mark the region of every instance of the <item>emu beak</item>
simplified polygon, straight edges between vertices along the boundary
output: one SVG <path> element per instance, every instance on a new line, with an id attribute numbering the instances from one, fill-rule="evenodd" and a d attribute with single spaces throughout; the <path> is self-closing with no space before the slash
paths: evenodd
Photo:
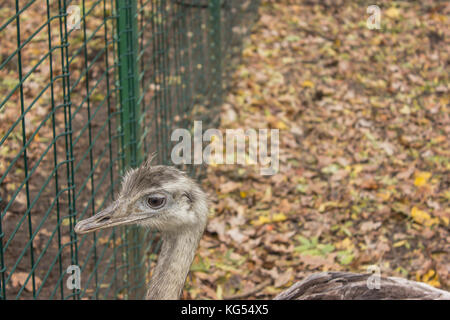
<path id="1" fill-rule="evenodd" d="M 116 226 L 130 224 L 138 220 L 142 220 L 144 217 L 135 217 L 122 213 L 127 211 L 120 208 L 125 205 L 118 202 L 120 201 L 115 201 L 110 205 L 103 210 L 91 217 L 80 221 L 75 225 L 74 231 L 78 234 L 84 234 L 96 231 L 102 229 L 108 228 Z"/>

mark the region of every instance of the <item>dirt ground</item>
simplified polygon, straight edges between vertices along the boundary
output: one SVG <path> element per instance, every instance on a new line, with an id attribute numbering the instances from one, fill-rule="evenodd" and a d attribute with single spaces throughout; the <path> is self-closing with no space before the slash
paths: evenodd
<path id="1" fill-rule="evenodd" d="M 379 4 L 381 11 L 381 29 L 369 30 L 366 25 L 368 3 L 360 1 L 262 1 L 260 18 L 244 50 L 242 63 L 236 73 L 221 114 L 221 128 L 276 128 L 280 130 L 280 171 L 269 177 L 260 176 L 258 166 L 209 166 L 207 179 L 202 184 L 213 200 L 214 213 L 200 247 L 185 297 L 211 299 L 237 297 L 266 298 L 270 298 L 285 288 L 315 272 L 330 270 L 365 272 L 370 265 L 377 265 L 382 276 L 397 276 L 425 282 L 447 290 L 450 284 L 449 227 L 450 146 L 448 137 L 450 132 L 448 72 L 449 54 L 448 3 L 429 1 L 383 1 Z"/>

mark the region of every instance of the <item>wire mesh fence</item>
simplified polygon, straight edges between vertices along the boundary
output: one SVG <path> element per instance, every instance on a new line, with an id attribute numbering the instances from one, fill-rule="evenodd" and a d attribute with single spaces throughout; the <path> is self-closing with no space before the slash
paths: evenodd
<path id="1" fill-rule="evenodd" d="M 143 298 L 145 285 L 158 252 L 160 242 L 156 231 L 124 227 L 78 236 L 72 231 L 76 222 L 97 212 L 113 199 L 120 184 L 121 173 L 127 168 L 137 166 L 148 153 L 157 152 L 157 163 L 170 164 L 171 132 L 175 127 L 191 128 L 194 119 L 207 121 L 210 126 L 217 121 L 217 108 L 221 101 L 230 67 L 238 56 L 243 38 L 256 15 L 258 0 L 160 0 L 6 1 L 0 2 L 0 299 L 90 299 Z M 72 265 L 79 266 L 81 273 L 80 289 L 67 287 L 67 268 Z M 199 175 L 199 168 L 188 167 L 190 174 Z"/>

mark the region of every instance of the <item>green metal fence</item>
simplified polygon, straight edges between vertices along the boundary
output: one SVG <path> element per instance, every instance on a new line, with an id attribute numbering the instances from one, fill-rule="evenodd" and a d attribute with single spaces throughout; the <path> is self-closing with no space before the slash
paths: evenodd
<path id="1" fill-rule="evenodd" d="M 80 237 L 72 231 L 76 222 L 100 210 L 113 199 L 120 184 L 121 173 L 128 167 L 138 165 L 145 155 L 157 151 L 157 163 L 170 164 L 170 133 L 177 127 L 190 128 L 194 120 L 207 120 L 208 124 L 216 123 L 218 112 L 213 110 L 220 104 L 230 69 L 239 53 L 241 42 L 254 18 L 259 1 L 255 0 L 90 0 L 68 1 L 58 0 L 22 1 L 0 0 L 0 299 L 89 299 L 142 298 L 149 272 L 155 261 L 160 243 L 157 233 L 125 227 L 102 231 Z M 81 289 L 69 289 L 67 269 L 72 264 L 81 268 Z M 198 175 L 198 168 L 190 167 L 189 172 Z"/>

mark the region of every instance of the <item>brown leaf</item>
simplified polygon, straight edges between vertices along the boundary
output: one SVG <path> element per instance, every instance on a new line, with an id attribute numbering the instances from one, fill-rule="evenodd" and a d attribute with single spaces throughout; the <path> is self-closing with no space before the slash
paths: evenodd
<path id="1" fill-rule="evenodd" d="M 279 211 L 283 213 L 289 213 L 291 210 L 291 205 L 288 199 L 283 199 L 279 205 L 278 208 Z"/>
<path id="2" fill-rule="evenodd" d="M 349 173 L 350 172 L 344 169 L 341 169 L 337 171 L 331 176 L 331 180 L 334 181 L 339 181 L 348 176 Z"/>
<path id="3" fill-rule="evenodd" d="M 272 190 L 271 186 L 268 186 L 265 192 L 264 196 L 261 201 L 264 202 L 271 202 L 272 200 Z"/>
<path id="4" fill-rule="evenodd" d="M 361 223 L 360 227 L 362 232 L 366 232 L 378 229 L 381 225 L 383 223 L 379 222 L 367 221 L 362 223 Z"/>
<path id="5" fill-rule="evenodd" d="M 359 184 L 361 188 L 369 190 L 374 190 L 379 188 L 379 186 L 377 182 L 374 178 L 369 178 L 365 177 Z"/>
<path id="6" fill-rule="evenodd" d="M 276 280 L 279 276 L 279 275 L 278 271 L 276 267 L 271 268 L 273 269 L 261 269 L 261 273 L 264 275 L 268 275 L 269 276 L 273 279 Z"/>
<path id="7" fill-rule="evenodd" d="M 11 282 L 13 287 L 20 288 L 26 283 L 25 288 L 26 291 L 31 292 L 33 288 L 31 275 L 27 282 L 27 280 L 29 273 L 25 272 L 16 272 L 11 275 Z M 37 289 L 40 285 L 41 285 L 42 281 L 39 277 L 35 276 L 35 285 Z"/>
<path id="8" fill-rule="evenodd" d="M 312 270 L 337 270 L 337 271 L 341 269 L 340 265 L 336 264 L 334 261 L 334 254 L 330 254 L 326 257 L 316 256 L 306 255 L 302 255 L 299 257 L 301 262 L 309 269 Z"/>
<path id="9" fill-rule="evenodd" d="M 210 220 L 207 225 L 207 231 L 213 233 L 217 233 L 220 240 L 222 241 L 226 241 L 225 234 L 226 225 L 225 221 L 222 220 L 218 218 L 216 218 Z"/>
<path id="10" fill-rule="evenodd" d="M 411 165 L 408 169 L 397 174 L 396 177 L 397 179 L 404 180 L 409 179 L 412 174 L 413 174 L 415 170 L 415 166 L 413 165 Z"/>
<path id="11" fill-rule="evenodd" d="M 274 286 L 276 287 L 280 287 L 284 285 L 290 281 L 294 274 L 293 270 L 294 269 L 290 268 L 283 273 L 279 275 L 278 276 L 275 280 Z"/>
<path id="12" fill-rule="evenodd" d="M 245 241 L 248 240 L 248 236 L 242 234 L 239 228 L 233 228 L 229 230 L 226 233 L 231 239 L 239 244 L 240 244 Z"/>
<path id="13" fill-rule="evenodd" d="M 241 184 L 240 183 L 232 182 L 234 181 L 230 181 L 223 184 L 220 187 L 220 193 L 225 194 L 230 193 L 240 188 Z"/>

